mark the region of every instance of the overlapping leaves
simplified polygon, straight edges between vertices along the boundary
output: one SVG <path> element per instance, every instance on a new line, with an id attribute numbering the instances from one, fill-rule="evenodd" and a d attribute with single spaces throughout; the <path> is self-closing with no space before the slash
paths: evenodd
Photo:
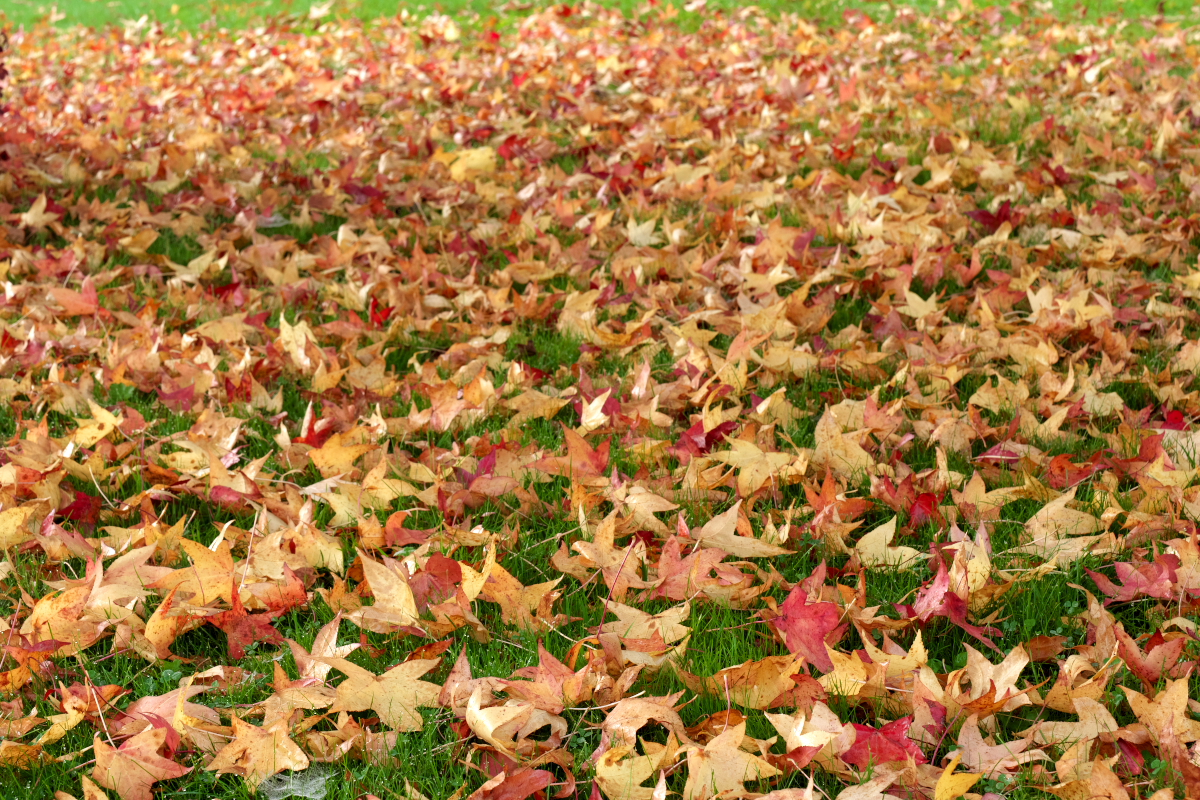
<path id="1" fill-rule="evenodd" d="M 171 34 L 144 24 L 98 34 L 44 29 L 13 36 L 14 113 L 0 119 L 1 389 L 8 435 L 0 471 L 0 575 L 6 594 L 0 763 L 20 769 L 95 759 L 77 792 L 139 800 L 203 772 L 240 775 L 250 787 L 321 761 L 395 766 L 401 738 L 433 729 L 446 744 L 435 756 L 477 768 L 455 797 L 774 798 L 956 797 L 1023 782 L 1067 798 L 1200 791 L 1192 678 L 1196 653 L 1198 325 L 1195 215 L 1196 31 L 1160 20 L 1135 39 L 1106 24 L 1069 24 L 988 8 L 879 23 L 856 11 L 835 31 L 750 10 L 687 27 L 669 6 L 627 17 L 588 4 L 538 12 L 512 29 L 463 30 L 447 18 L 311 25 L 281 21 L 243 33 Z M 100 660 L 180 665 L 176 687 L 148 693 L 92 679 Z M 467 653 L 507 648 L 512 637 L 538 644 L 510 674 L 477 674 Z M 713 665 L 702 647 L 721 638 L 750 643 L 753 659 Z M 704 627 L 714 608 L 737 621 L 718 632 Z M 64 749 L 87 730 L 92 755 Z"/>

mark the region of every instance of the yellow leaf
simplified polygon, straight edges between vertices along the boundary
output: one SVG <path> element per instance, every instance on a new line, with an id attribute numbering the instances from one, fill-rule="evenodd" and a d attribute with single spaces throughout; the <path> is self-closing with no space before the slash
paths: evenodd
<path id="1" fill-rule="evenodd" d="M 482 175 L 494 174 L 496 167 L 496 152 L 491 146 L 458 151 L 449 167 L 451 178 L 456 182 L 461 182 Z"/>
<path id="2" fill-rule="evenodd" d="M 961 760 L 961 755 L 956 754 L 939 779 L 935 788 L 935 800 L 956 800 L 967 792 L 982 776 L 978 774 L 969 773 L 953 774 Z"/>
<path id="3" fill-rule="evenodd" d="M 41 519 L 45 514 L 45 509 L 40 503 L 0 510 L 0 548 L 7 551 L 32 539 L 33 535 L 40 526 Z"/>
<path id="4" fill-rule="evenodd" d="M 250 786 L 257 788 L 264 780 L 284 770 L 303 770 L 309 766 L 309 759 L 288 735 L 288 718 L 281 718 L 262 728 L 252 725 L 235 716 L 232 719 L 234 739 L 220 751 L 206 769 L 212 771 L 242 775 Z"/>
<path id="5" fill-rule="evenodd" d="M 332 667 L 348 677 L 337 686 L 336 700 L 329 712 L 374 710 L 385 725 L 398 731 L 414 731 L 423 729 L 423 718 L 418 708 L 436 706 L 441 689 L 439 685 L 419 679 L 439 665 L 439 659 L 419 659 L 403 662 L 380 675 L 375 674 L 343 658 L 313 656 L 313 660 Z"/>
<path id="6" fill-rule="evenodd" d="M 79 446 L 89 448 L 110 435 L 120 425 L 122 420 L 95 403 L 89 400 L 92 419 L 86 421 L 77 428 L 73 436 L 74 442 Z"/>
<path id="7" fill-rule="evenodd" d="M 911 567 L 928 556 L 913 548 L 905 546 L 892 546 L 891 542 L 896 533 L 897 519 L 894 515 L 890 520 L 864 535 L 855 546 L 863 565 L 867 567 L 881 566 L 892 567 Z"/>
<path id="8" fill-rule="evenodd" d="M 688 778 L 683 791 L 683 800 L 705 800 L 716 795 L 735 797 L 742 796 L 745 792 L 744 782 L 771 778 L 781 773 L 763 758 L 740 749 L 745 733 L 745 722 L 730 728 L 702 747 L 693 746 L 687 751 Z"/>
<path id="9" fill-rule="evenodd" d="M 332 435 L 320 448 L 309 451 L 308 455 L 323 477 L 328 478 L 352 473 L 355 469 L 353 465 L 358 459 L 374 450 L 378 449 L 377 445 L 369 443 L 352 443 L 352 439 L 359 438 L 362 428 Z"/>
<path id="10" fill-rule="evenodd" d="M 488 547 L 484 566 L 478 571 L 464 563 L 460 563 L 460 568 L 462 572 L 462 579 L 461 584 L 463 592 L 470 601 L 478 597 L 488 579 L 491 575 L 496 563 L 496 551 L 495 538 L 492 536 L 492 544 Z"/>
<path id="11" fill-rule="evenodd" d="M 654 232 L 658 223 L 656 219 L 651 219 L 639 224 L 631 218 L 627 223 L 627 236 L 630 243 L 636 247 L 647 247 L 662 243 L 662 238 Z"/>
<path id="12" fill-rule="evenodd" d="M 21 226 L 38 230 L 45 228 L 48 224 L 59 219 L 59 215 L 55 213 L 46 213 L 47 201 L 46 195 L 42 194 L 34 202 L 29 210 L 19 215 Z"/>

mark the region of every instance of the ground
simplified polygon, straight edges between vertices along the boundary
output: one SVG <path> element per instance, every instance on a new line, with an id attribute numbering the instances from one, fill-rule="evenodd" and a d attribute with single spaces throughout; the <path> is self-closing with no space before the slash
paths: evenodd
<path id="1" fill-rule="evenodd" d="M 167 24 L 193 29 L 208 24 L 239 27 L 282 14 L 307 15 L 315 8 L 334 17 L 357 17 L 369 22 L 405 11 L 422 17 L 432 13 L 444 13 L 460 20 L 494 20 L 501 25 L 508 25 L 546 4 L 513 0 L 502 4 L 483 0 L 444 0 L 440 2 L 402 3 L 395 0 L 366 0 L 313 2 L 309 0 L 248 0 L 241 2 L 186 3 L 173 0 L 68 0 L 56 3 L 43 0 L 8 0 L 0 15 L 27 26 L 44 19 L 53 19 L 57 25 L 103 26 L 138 20 L 144 15 Z M 1114 14 L 1131 21 L 1163 13 L 1173 16 L 1193 15 L 1193 4 L 1184 0 L 1134 0 L 1079 3 L 1068 0 L 1050 0 L 1045 8 L 1052 9 L 1057 17 L 1065 19 Z M 837 22 L 848 8 L 862 7 L 883 19 L 890 18 L 897 4 L 881 0 L 867 0 L 863 3 L 847 3 L 836 0 L 766 0 L 757 6 L 770 13 L 798 13 L 809 19 Z M 685 17 L 702 17 L 705 9 L 734 9 L 748 5 L 730 0 L 712 0 L 705 4 L 676 3 Z M 925 13 L 942 11 L 955 5 L 941 0 L 920 0 L 904 5 Z M 641 5 L 634 0 L 614 0 L 605 4 L 631 13 Z"/>
<path id="2" fill-rule="evenodd" d="M 1050 6 L 822 9 L 643 6 L 623 12 L 585 3 L 461 17 L 409 14 L 366 23 L 341 9 L 206 26 L 196 10 L 87 31 L 65 20 L 10 30 L 8 108 L 0 119 L 0 437 L 1 781 L 32 798 L 285 797 L 292 779 L 334 798 L 711 797 L 1066 797 L 1195 796 L 1200 789 L 1197 659 L 1200 314 L 1197 41 L 1189 10 L 1131 6 L 1084 14 Z"/>

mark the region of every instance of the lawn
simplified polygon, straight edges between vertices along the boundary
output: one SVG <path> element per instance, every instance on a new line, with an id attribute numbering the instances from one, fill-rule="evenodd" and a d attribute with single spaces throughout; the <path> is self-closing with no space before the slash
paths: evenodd
<path id="1" fill-rule="evenodd" d="M 930 798 L 1200 796 L 1199 639 L 1200 255 L 1200 86 L 1191 7 L 1111 6 L 1103 13 L 1035 5 L 906 8 L 598 6 L 484 8 L 462 20 L 365 5 L 320 16 L 272 5 L 268 21 L 244 28 L 251 6 L 192 6 L 139 25 L 119 3 L 60 5 L 64 19 L 38 26 L 33 6 L 11 6 L 8 106 L 0 122 L 0 781 L 29 800 L 293 797 L 393 800 Z"/>
<path id="2" fill-rule="evenodd" d="M 335 0 L 315 3 L 310 0 L 249 0 L 240 3 L 223 0 L 190 3 L 171 0 L 69 0 L 60 3 L 41 0 L 8 0 L 0 15 L 19 25 L 32 25 L 43 19 L 53 19 L 58 26 L 82 25 L 98 27 L 141 19 L 142 15 L 170 26 L 177 24 L 192 30 L 208 24 L 238 28 L 282 15 L 307 16 L 314 7 L 334 17 L 355 17 L 370 21 L 397 15 L 402 9 L 419 17 L 435 12 L 451 15 L 467 24 L 485 24 L 491 19 L 504 26 L 548 4 L 541 2 L 489 2 L 485 0 L 450 0 L 410 3 L 393 0 Z M 1194 16 L 1194 4 L 1186 0 L 1105 0 L 1099 3 L 1064 0 L 1048 0 L 1056 16 L 1063 19 L 1085 19 L 1089 16 L 1115 15 L 1133 20 L 1164 14 L 1178 18 Z M 767 0 L 757 5 L 770 13 L 797 13 L 813 19 L 836 23 L 847 8 L 861 7 L 882 18 L 891 18 L 895 5 L 884 0 L 870 0 L 864 3 L 848 3 L 835 0 Z M 747 5 L 729 0 L 712 0 L 690 11 L 687 2 L 674 3 L 686 19 L 704 16 L 703 8 L 731 10 Z M 944 0 L 919 0 L 908 6 L 930 14 L 955 5 Z M 645 4 L 631 0 L 619 0 L 605 4 L 632 13 Z"/>

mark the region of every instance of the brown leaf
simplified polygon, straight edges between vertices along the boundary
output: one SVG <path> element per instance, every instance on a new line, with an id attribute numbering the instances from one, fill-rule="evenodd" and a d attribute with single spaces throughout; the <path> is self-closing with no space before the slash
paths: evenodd
<path id="1" fill-rule="evenodd" d="M 98 733 L 94 738 L 93 745 L 96 761 L 91 776 L 96 783 L 115 792 L 123 800 L 153 800 L 152 786 L 156 782 L 180 777 L 189 773 L 191 769 L 162 756 L 160 752 L 166 746 L 167 732 L 164 728 L 150 728 L 127 740 L 118 748 L 111 746 Z"/>
<path id="2" fill-rule="evenodd" d="M 205 769 L 224 774 L 232 773 L 243 776 L 251 788 L 256 788 L 266 779 L 284 770 L 303 770 L 309 766 L 309 759 L 288 735 L 288 719 L 278 719 L 262 729 L 234 716 L 233 721 L 233 740 L 217 753 Z"/>
<path id="3" fill-rule="evenodd" d="M 439 660 L 420 659 L 401 663 L 379 676 L 342 658 L 312 656 L 313 660 L 326 665 L 343 673 L 347 678 L 338 685 L 336 700 L 330 712 L 374 710 L 383 722 L 391 728 L 402 731 L 421 730 L 424 722 L 419 708 L 437 705 L 440 687 L 419 678 L 437 667 Z"/>

